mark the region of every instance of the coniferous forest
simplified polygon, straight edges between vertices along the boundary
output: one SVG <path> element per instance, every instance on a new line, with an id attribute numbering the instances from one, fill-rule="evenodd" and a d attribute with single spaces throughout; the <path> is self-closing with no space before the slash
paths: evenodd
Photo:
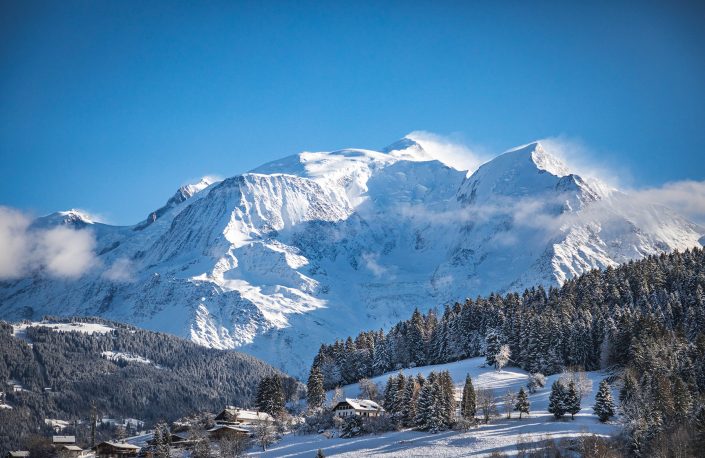
<path id="1" fill-rule="evenodd" d="M 138 418 L 150 424 L 158 420 L 171 420 L 197 412 L 217 411 L 227 405 L 254 406 L 258 385 L 262 379 L 275 376 L 286 397 L 290 398 L 299 388 L 298 382 L 253 357 L 234 351 L 209 349 L 177 337 L 96 318 L 50 318 L 52 322 L 85 321 L 103 323 L 115 329 L 105 334 L 73 332 L 58 332 L 42 327 L 27 327 L 25 340 L 13 336 L 12 326 L 0 320 L 0 386 L 5 387 L 10 381 L 23 387 L 22 391 L 7 391 L 4 399 L 13 409 L 0 409 L 0 453 L 24 445 L 29 432 L 47 431 L 44 419 L 56 418 L 74 421 L 89 419 L 94 406 L 97 417 L 124 418 Z M 107 350 L 146 358 L 150 363 L 119 360 L 109 360 L 101 355 Z"/>
<path id="2" fill-rule="evenodd" d="M 323 386 L 328 389 L 403 368 L 443 363 L 484 355 L 490 365 L 502 347 L 508 346 L 511 356 L 508 362 L 532 373 L 554 374 L 566 367 L 578 367 L 588 370 L 612 368 L 616 375 L 613 382 L 620 387 L 620 409 L 631 454 L 649 456 L 671 447 L 676 440 L 691 447 L 705 447 L 705 251 L 701 248 L 650 257 L 603 270 L 594 270 L 566 282 L 559 288 L 533 288 L 522 293 L 493 294 L 445 307 L 441 314 L 434 309 L 423 315 L 416 309 L 410 319 L 396 324 L 388 331 L 370 331 L 321 347 L 313 363 L 311 374 L 322 379 Z"/>

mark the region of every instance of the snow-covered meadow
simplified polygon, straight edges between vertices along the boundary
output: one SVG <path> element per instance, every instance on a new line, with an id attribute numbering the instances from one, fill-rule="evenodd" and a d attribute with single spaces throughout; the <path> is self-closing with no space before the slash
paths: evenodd
<path id="1" fill-rule="evenodd" d="M 546 386 L 529 396 L 532 414 L 519 420 L 515 411 L 510 420 L 506 418 L 501 399 L 508 389 L 516 392 L 527 383 L 528 374 L 520 369 L 508 368 L 498 372 L 490 367 L 483 367 L 484 358 L 473 358 L 452 363 L 408 369 L 404 370 L 405 375 L 428 374 L 432 371 L 449 371 L 455 384 L 458 398 L 461 394 L 466 375 L 471 374 L 475 388 L 492 389 L 497 397 L 500 416 L 467 432 L 447 431 L 436 434 L 409 430 L 350 438 L 327 438 L 323 435 L 286 435 L 283 440 L 275 444 L 266 452 L 253 452 L 254 456 L 271 457 L 312 457 L 319 448 L 328 456 L 358 457 L 363 456 L 414 457 L 432 456 L 436 457 L 485 456 L 497 451 L 511 455 L 517 454 L 517 442 L 537 445 L 545 439 L 569 439 L 588 434 L 611 436 L 619 432 L 619 426 L 616 422 L 601 424 L 593 412 L 592 405 L 601 380 L 609 374 L 601 372 L 586 372 L 587 377 L 592 383 L 592 387 L 582 400 L 582 410 L 571 421 L 570 416 L 558 421 L 547 410 L 551 384 L 559 378 L 560 374 L 547 377 Z M 342 388 L 346 397 L 358 397 L 359 385 L 353 384 Z M 390 373 L 371 379 L 382 389 Z"/>

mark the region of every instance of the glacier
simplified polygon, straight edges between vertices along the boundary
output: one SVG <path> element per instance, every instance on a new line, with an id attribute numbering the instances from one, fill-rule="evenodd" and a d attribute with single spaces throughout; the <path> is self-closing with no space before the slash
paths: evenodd
<path id="1" fill-rule="evenodd" d="M 380 151 L 350 149 L 328 152 L 301 152 L 263 165 L 247 173 L 222 180 L 207 178 L 179 189 L 164 205 L 133 226 L 116 226 L 98 223 L 75 209 L 37 218 L 30 226 L 36 230 L 62 226 L 92 233 L 96 241 L 96 266 L 79 279 L 53 278 L 40 270 L 20 279 L 0 281 L 0 319 L 38 319 L 45 315 L 96 315 L 186 337 L 202 345 L 222 349 L 237 348 L 262 359 L 295 376 L 304 377 L 320 344 L 367 329 L 385 328 L 408 316 L 415 306 L 422 310 L 490 292 L 519 291 L 536 285 L 555 286 L 590 269 L 607 267 L 654 254 L 700 246 L 705 230 L 665 207 L 644 203 L 595 179 L 576 175 L 537 141 L 508 151 L 470 171 L 456 169 L 438 160 L 432 148 L 410 135 Z"/>

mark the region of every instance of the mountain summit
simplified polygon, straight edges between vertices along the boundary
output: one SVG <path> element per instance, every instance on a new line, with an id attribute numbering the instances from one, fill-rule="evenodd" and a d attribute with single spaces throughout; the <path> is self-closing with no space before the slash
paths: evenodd
<path id="1" fill-rule="evenodd" d="M 330 152 L 304 152 L 262 165 L 250 172 L 220 181 L 208 180 L 179 189 L 165 204 L 135 226 L 121 227 L 53 215 L 37 220 L 43 225 L 64 225 L 95 233 L 99 267 L 77 280 L 59 280 L 39 275 L 0 283 L 0 317 L 7 319 L 37 318 L 46 315 L 97 315 L 187 337 L 200 344 L 218 348 L 238 348 L 302 377 L 320 344 L 366 329 L 388 326 L 407 316 L 415 306 L 421 309 L 490 292 L 519 291 L 535 285 L 554 286 L 587 270 L 610 266 L 657 253 L 696 246 L 705 231 L 665 208 L 639 203 L 599 182 L 578 176 L 536 142 L 506 152 L 469 173 L 444 164 L 430 148 L 408 136 L 381 151 L 347 149 Z"/>

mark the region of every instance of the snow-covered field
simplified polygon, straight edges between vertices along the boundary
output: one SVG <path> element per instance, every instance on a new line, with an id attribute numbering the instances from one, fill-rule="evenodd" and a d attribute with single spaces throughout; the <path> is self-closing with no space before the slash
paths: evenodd
<path id="1" fill-rule="evenodd" d="M 29 323 L 13 324 L 13 335 L 16 337 L 25 339 L 26 329 L 30 327 L 46 327 L 58 332 L 69 332 L 74 331 L 89 334 L 97 333 L 102 334 L 115 330 L 108 326 L 97 323 L 85 323 L 81 322 L 63 323 L 33 322 Z"/>
<path id="2" fill-rule="evenodd" d="M 417 431 L 391 432 L 348 439 L 336 438 L 328 439 L 321 435 L 287 436 L 264 453 L 256 452 L 252 455 L 267 457 L 312 457 L 320 447 L 326 456 L 358 457 L 362 456 L 417 457 L 433 456 L 437 457 L 484 456 L 496 451 L 512 455 L 517 453 L 516 445 L 518 441 L 537 444 L 548 438 L 556 440 L 575 438 L 585 434 L 608 436 L 616 434 L 620 428 L 617 423 L 601 424 L 593 413 L 592 405 L 600 382 L 607 374 L 600 372 L 585 373 L 592 382 L 592 390 L 586 394 L 582 402 L 582 408 L 573 421 L 568 417 L 558 422 L 547 410 L 550 386 L 560 375 L 548 376 L 546 387 L 529 396 L 531 407 L 530 417 L 519 420 L 516 411 L 512 415 L 512 419 L 505 419 L 501 398 L 508 389 L 516 392 L 527 383 L 527 373 L 519 369 L 511 368 L 498 372 L 488 367 L 482 367 L 485 358 L 474 358 L 452 363 L 404 370 L 405 376 L 420 373 L 426 376 L 432 371 L 449 371 L 460 394 L 467 373 L 471 375 L 475 388 L 493 389 L 497 397 L 500 416 L 487 425 L 481 425 L 467 432 L 448 431 L 435 434 Z M 355 384 L 343 387 L 346 397 L 357 397 L 360 388 Z M 382 386 L 391 373 L 372 379 Z"/>
<path id="3" fill-rule="evenodd" d="M 134 362 L 144 364 L 152 364 L 152 361 L 147 358 L 137 355 L 129 353 L 110 351 L 102 351 L 101 356 L 110 361 L 117 361 Z"/>

